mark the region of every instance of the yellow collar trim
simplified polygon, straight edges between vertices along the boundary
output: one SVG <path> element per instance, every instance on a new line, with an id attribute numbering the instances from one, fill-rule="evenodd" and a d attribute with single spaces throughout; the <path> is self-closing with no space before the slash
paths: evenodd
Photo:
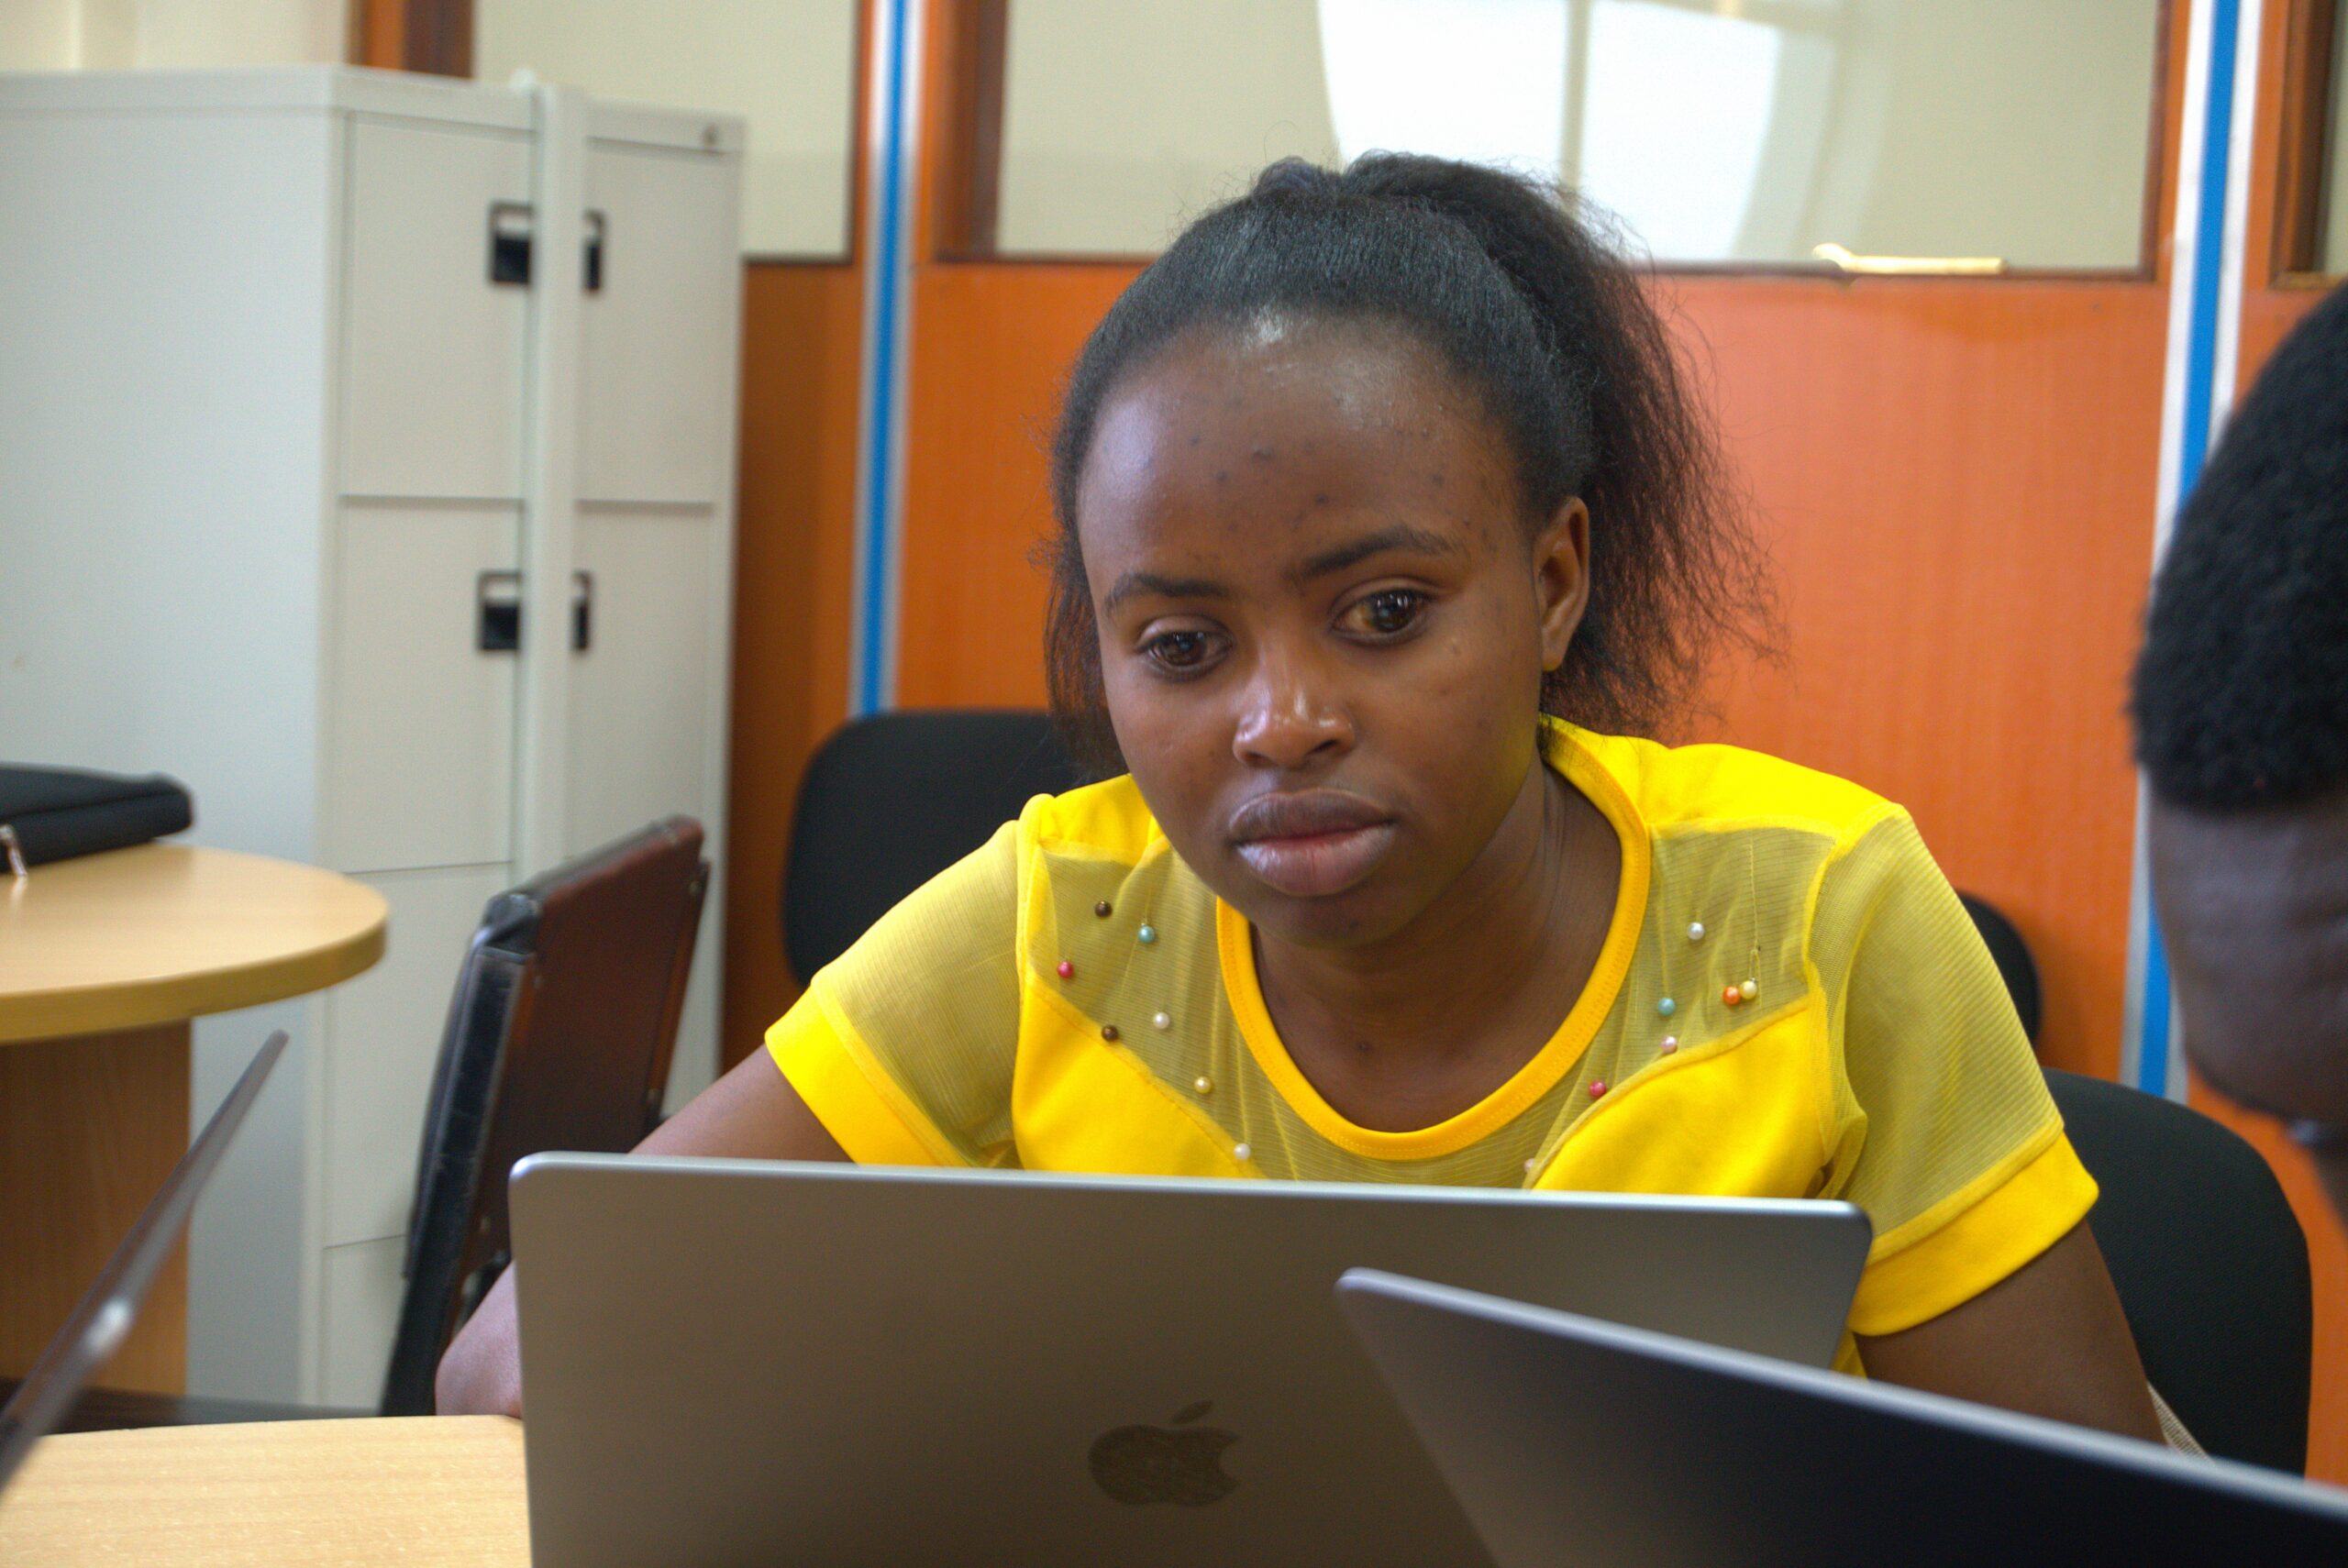
<path id="1" fill-rule="evenodd" d="M 1362 1156 L 1391 1160 L 1428 1159 L 1456 1153 L 1501 1128 L 1542 1098 L 1578 1063 L 1613 1005 L 1635 952 L 1645 909 L 1651 867 L 1648 833 L 1630 798 L 1571 725 L 1544 719 L 1544 760 L 1595 804 L 1616 830 L 1622 849 L 1620 883 L 1614 914 L 1589 980 L 1556 1032 L 1515 1075 L 1479 1103 L 1430 1127 L 1400 1132 L 1366 1129 L 1352 1123 L 1327 1103 L 1299 1069 L 1279 1039 L 1263 999 L 1247 920 L 1219 898 L 1215 905 L 1219 955 L 1225 990 L 1243 1040 L 1278 1093 L 1310 1128 L 1341 1149 Z"/>

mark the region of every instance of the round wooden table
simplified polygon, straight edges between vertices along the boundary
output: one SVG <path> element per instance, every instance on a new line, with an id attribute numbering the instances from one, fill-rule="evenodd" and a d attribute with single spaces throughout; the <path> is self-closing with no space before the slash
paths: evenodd
<path id="1" fill-rule="evenodd" d="M 190 1019 L 316 991 L 363 972 L 384 952 L 385 901 L 365 885 L 320 868 L 219 850 L 157 844 L 41 866 L 21 880 L 0 872 L 0 1376 L 23 1375 L 184 1151 L 190 1133 Z M 136 1325 L 104 1376 L 114 1386 L 175 1392 L 184 1387 L 186 1274 L 183 1252 L 156 1282 Z"/>

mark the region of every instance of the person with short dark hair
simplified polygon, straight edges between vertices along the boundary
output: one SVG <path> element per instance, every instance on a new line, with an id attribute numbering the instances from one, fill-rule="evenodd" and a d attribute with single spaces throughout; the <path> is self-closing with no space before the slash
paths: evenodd
<path id="1" fill-rule="evenodd" d="M 2328 297 L 2282 344 L 2237 412 L 2182 510 L 2155 583 L 2132 698 L 2139 758 L 2149 781 L 2148 840 L 2154 890 L 2189 1059 L 2213 1087 L 2246 1106 L 2285 1118 L 2310 1151 L 2336 1206 L 2348 1215 L 2348 289 Z"/>

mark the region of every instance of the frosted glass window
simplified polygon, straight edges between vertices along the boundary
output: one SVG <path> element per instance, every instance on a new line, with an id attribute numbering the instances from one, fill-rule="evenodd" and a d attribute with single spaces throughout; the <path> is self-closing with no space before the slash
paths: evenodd
<path id="1" fill-rule="evenodd" d="M 848 253 L 852 116 L 857 72 L 857 0 L 692 0 L 680 5 L 651 5 L 640 0 L 476 0 L 475 72 L 482 81 L 504 82 L 518 68 L 605 97 L 741 115 L 747 119 L 742 239 L 746 252 L 760 256 L 838 259 Z"/>
<path id="2" fill-rule="evenodd" d="M 2162 0 L 1010 0 L 994 250 L 1013 254 L 1148 254 L 1207 204 L 1238 192 L 1264 161 L 1291 153 L 1332 162 L 1373 149 L 1426 151 L 1504 164 L 1564 180 L 1620 217 L 1631 239 L 1665 263 L 1802 263 L 1823 243 L 1863 255 L 1996 258 L 2017 269 L 2133 269 L 2143 264 Z"/>

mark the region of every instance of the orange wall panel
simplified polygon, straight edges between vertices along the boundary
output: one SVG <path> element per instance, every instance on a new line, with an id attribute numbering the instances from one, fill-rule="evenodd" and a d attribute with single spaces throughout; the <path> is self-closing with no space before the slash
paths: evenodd
<path id="1" fill-rule="evenodd" d="M 1700 279 L 1679 283 L 1678 318 L 1699 362 L 1710 362 L 1724 445 L 1746 482 L 1773 556 L 1786 632 L 1782 664 L 1735 668 L 1719 684 L 1704 731 L 1854 778 L 1909 806 L 1950 878 L 2014 918 L 2043 967 L 2047 1004 L 2042 1051 L 2049 1064 L 2109 1076 L 2117 1070 L 2135 798 L 2122 702 L 2150 569 L 2165 298 L 2153 283 L 1980 282 L 1886 283 Z"/>
<path id="2" fill-rule="evenodd" d="M 778 889 L 792 804 L 807 756 L 846 713 L 859 348 L 860 275 L 853 266 L 776 264 L 747 268 L 737 515 L 737 594 L 722 1049 L 728 1066 L 748 1054 L 798 991 L 781 956 Z"/>
<path id="3" fill-rule="evenodd" d="M 1040 640 L 1047 580 L 1030 558 L 1051 526 L 1047 475 L 1050 433 L 1062 380 L 1083 339 L 1136 270 L 1121 266 L 982 264 L 924 267 L 915 277 L 902 579 L 898 701 L 908 707 L 958 705 L 1036 706 L 1044 701 Z"/>

